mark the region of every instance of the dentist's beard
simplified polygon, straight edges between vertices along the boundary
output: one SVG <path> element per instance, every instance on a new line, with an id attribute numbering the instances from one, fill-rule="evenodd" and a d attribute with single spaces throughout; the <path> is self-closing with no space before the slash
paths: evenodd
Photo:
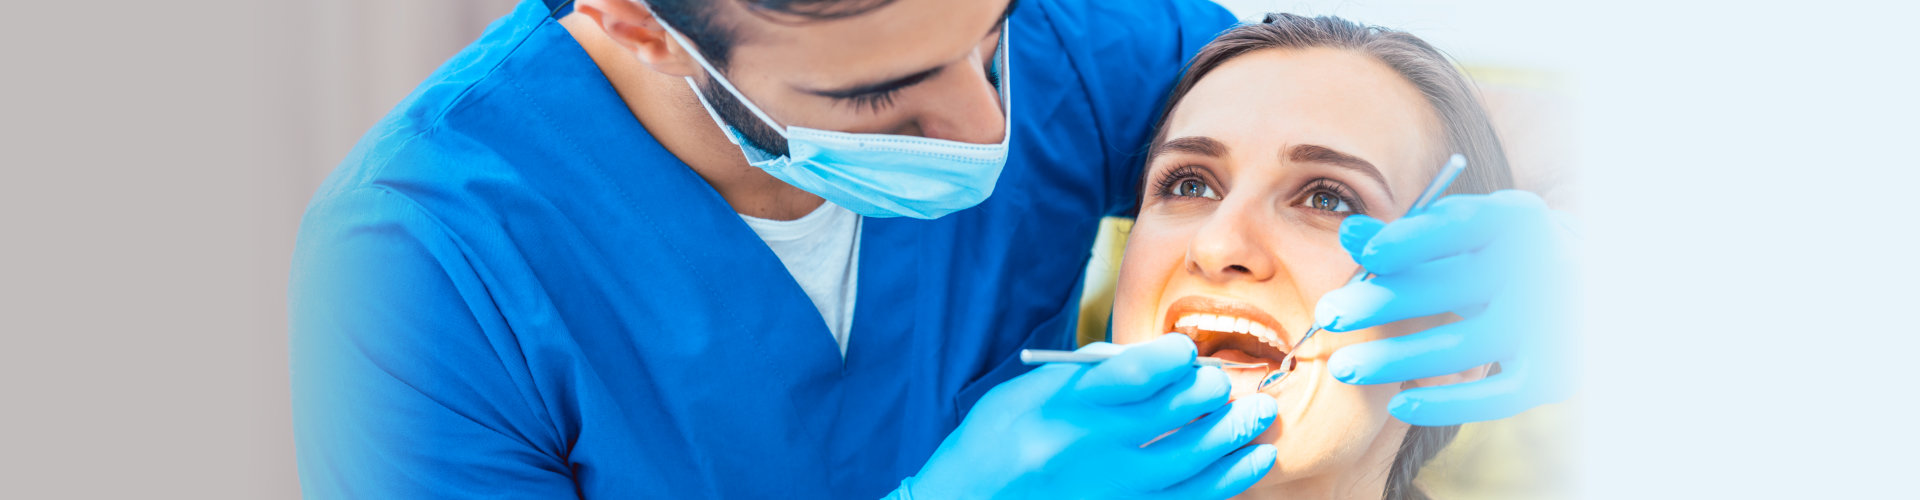
<path id="1" fill-rule="evenodd" d="M 700 83 L 701 91 L 723 121 L 743 135 L 749 144 L 762 151 L 778 156 L 788 156 L 788 144 L 784 137 L 770 127 L 756 116 L 728 90 L 717 84 L 714 78 L 709 77 Z"/>

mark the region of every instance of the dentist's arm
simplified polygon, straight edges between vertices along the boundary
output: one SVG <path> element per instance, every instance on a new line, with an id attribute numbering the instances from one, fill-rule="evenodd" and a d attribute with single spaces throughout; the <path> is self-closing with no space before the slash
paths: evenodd
<path id="1" fill-rule="evenodd" d="M 474 267 L 462 256 L 456 240 L 425 212 L 398 194 L 372 188 L 343 193 L 316 205 L 306 216 L 295 251 L 289 294 L 293 425 L 302 493 L 307 499 L 392 498 L 578 498 L 565 454 L 567 443 L 526 390 L 534 385 L 524 370 L 514 370 L 512 333 L 490 303 Z"/>
<path id="2" fill-rule="evenodd" d="M 1153 498 L 1176 499 L 1224 498 L 1237 494 L 1261 479 L 1274 463 L 1275 452 L 1271 445 L 1246 446 L 1272 423 L 1277 408 L 1270 396 L 1258 395 L 1228 403 L 1229 379 L 1217 368 L 1194 368 L 1195 347 L 1184 335 L 1169 335 L 1153 342 L 1132 347 L 1096 365 L 1048 365 L 1005 382 L 986 394 L 916 475 L 907 479 L 888 499 L 1033 498 Z M 1120 347 L 1098 342 L 1082 350 L 1121 351 Z M 1155 442 L 1155 438 L 1175 429 L 1180 430 Z"/>
<path id="3" fill-rule="evenodd" d="M 1409 335 L 1348 346 L 1332 354 L 1327 369 L 1339 380 L 1352 384 L 1392 383 L 1459 372 L 1480 365 L 1499 363 L 1500 373 L 1477 382 L 1407 390 L 1393 397 L 1389 408 L 1395 417 L 1414 425 L 1447 425 L 1501 418 L 1565 398 L 1572 390 L 1575 357 L 1571 348 L 1575 320 L 1573 246 L 1570 232 L 1560 222 L 1564 214 L 1550 210 L 1539 197 L 1524 191 L 1505 190 L 1487 195 L 1455 195 L 1439 200 L 1423 212 L 1387 224 L 1363 215 L 1350 216 L 1341 227 L 1342 243 L 1357 262 L 1377 277 L 1327 293 L 1319 302 L 1314 317 L 1329 332 L 1349 331 L 1411 318 L 1453 312 L 1465 319 Z"/>

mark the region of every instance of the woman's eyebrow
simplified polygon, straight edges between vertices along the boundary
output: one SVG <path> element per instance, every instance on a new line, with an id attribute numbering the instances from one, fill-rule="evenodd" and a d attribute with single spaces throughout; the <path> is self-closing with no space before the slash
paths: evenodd
<path id="1" fill-rule="evenodd" d="M 1210 157 L 1225 157 L 1229 150 L 1227 145 L 1209 137 L 1199 136 L 1188 136 L 1168 140 L 1154 145 L 1150 150 L 1147 158 L 1149 162 L 1158 156 L 1169 151 L 1176 151 Z"/>
<path id="2" fill-rule="evenodd" d="M 1329 165 L 1355 171 L 1368 176 L 1377 181 L 1388 194 L 1390 200 L 1392 197 L 1390 185 L 1377 167 L 1365 160 L 1324 146 L 1306 144 L 1290 147 L 1286 153 L 1287 159 L 1292 162 L 1317 163 Z"/>

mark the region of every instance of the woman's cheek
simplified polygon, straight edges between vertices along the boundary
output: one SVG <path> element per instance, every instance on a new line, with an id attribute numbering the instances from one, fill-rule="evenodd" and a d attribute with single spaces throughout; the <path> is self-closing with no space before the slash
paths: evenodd
<path id="1" fill-rule="evenodd" d="M 1175 235 L 1153 224 L 1151 218 L 1143 218 L 1134 225 L 1128 237 L 1116 286 L 1114 317 L 1114 340 L 1118 343 L 1132 343 L 1150 340 L 1164 333 L 1157 324 L 1161 300 L 1184 259 L 1185 241 L 1178 240 Z"/>
<path id="2" fill-rule="evenodd" d="M 1120 261 L 1121 267 L 1116 285 L 1113 315 L 1113 341 L 1124 344 L 1150 340 L 1151 323 L 1158 307 L 1155 298 L 1162 287 L 1150 285 L 1160 280 L 1154 279 L 1146 272 L 1145 258 L 1134 258 L 1152 249 L 1152 245 L 1144 244 L 1142 235 L 1137 232 L 1131 235 L 1123 253 L 1127 256 Z"/>

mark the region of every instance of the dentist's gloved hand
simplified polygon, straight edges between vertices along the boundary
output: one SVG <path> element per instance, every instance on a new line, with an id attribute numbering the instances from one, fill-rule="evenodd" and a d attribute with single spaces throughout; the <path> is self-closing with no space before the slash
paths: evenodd
<path id="1" fill-rule="evenodd" d="M 1487 195 L 1454 195 L 1436 201 L 1423 211 L 1386 224 L 1365 215 L 1349 216 L 1341 226 L 1341 244 L 1375 278 L 1330 292 L 1318 301 L 1314 318 L 1329 332 L 1349 331 L 1406 319 L 1451 312 L 1465 319 L 1405 336 L 1346 346 L 1328 358 L 1327 369 L 1336 379 L 1351 384 L 1383 384 L 1456 373 L 1489 363 L 1499 363 L 1499 373 L 1480 381 L 1404 390 L 1389 402 L 1392 415 L 1413 425 L 1449 425 L 1508 417 L 1542 404 L 1560 401 L 1572 391 L 1575 358 L 1571 348 L 1575 324 L 1573 240 L 1560 212 L 1550 210 L 1535 194 L 1507 189 Z"/>
<path id="2" fill-rule="evenodd" d="M 1270 445 L 1245 446 L 1271 424 L 1278 408 L 1271 397 L 1259 394 L 1228 403 L 1229 379 L 1219 368 L 1190 366 L 1196 355 L 1192 340 L 1183 335 L 1167 335 L 1154 341 L 1125 348 L 1101 342 L 1087 346 L 1082 351 L 1121 353 L 1094 365 L 1057 364 L 1042 366 L 1002 384 L 985 394 L 917 475 L 906 479 L 889 498 L 922 500 L 992 498 L 1150 498 L 1183 499 L 1227 498 L 1252 486 L 1275 464 L 1275 449 Z M 1175 429 L 1180 430 L 1155 442 L 1155 438 Z"/>

